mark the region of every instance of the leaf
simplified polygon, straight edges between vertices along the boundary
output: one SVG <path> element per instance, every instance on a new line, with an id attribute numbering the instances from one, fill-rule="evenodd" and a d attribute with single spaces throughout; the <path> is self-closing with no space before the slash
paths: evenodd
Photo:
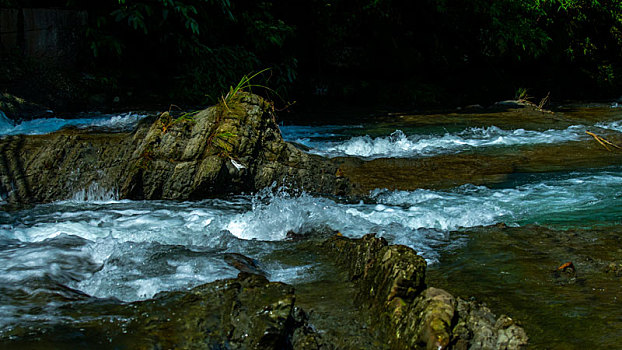
<path id="1" fill-rule="evenodd" d="M 570 269 L 575 270 L 574 264 L 571 262 L 567 262 L 561 265 L 556 269 L 559 271 L 565 271 L 566 269 Z"/>

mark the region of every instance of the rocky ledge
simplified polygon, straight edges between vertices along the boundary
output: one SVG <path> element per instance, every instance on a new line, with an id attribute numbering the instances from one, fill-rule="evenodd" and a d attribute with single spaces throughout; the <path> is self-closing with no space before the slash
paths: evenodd
<path id="1" fill-rule="evenodd" d="M 289 184 L 294 188 L 322 194 L 342 194 L 348 192 L 349 184 L 347 180 L 339 176 L 336 165 L 318 156 L 310 155 L 283 141 L 274 117 L 272 104 L 255 95 L 240 93 L 227 102 L 195 113 L 178 116 L 165 112 L 155 119 L 143 121 L 133 133 L 112 133 L 67 129 L 48 135 L 24 136 L 11 136 L 0 139 L 0 193 L 11 203 L 38 203 L 70 198 L 80 191 L 86 193 L 95 187 L 117 192 L 119 198 L 138 199 L 198 199 L 223 194 L 255 191 L 273 184 Z"/>
<path id="2" fill-rule="evenodd" d="M 56 348 L 87 347 L 101 347 L 153 349 L 168 348 L 207 349 L 392 349 L 523 349 L 528 343 L 524 329 L 508 316 L 497 317 L 486 307 L 475 302 L 456 298 L 444 290 L 425 286 L 426 261 L 407 246 L 388 245 L 384 239 L 368 235 L 357 240 L 336 236 L 319 243 L 300 242 L 335 267 L 332 275 L 346 278 L 338 282 L 346 288 L 320 288 L 321 297 L 305 304 L 306 312 L 297 306 L 297 294 L 293 286 L 278 282 L 269 282 L 265 276 L 241 271 L 237 278 L 217 281 L 196 287 L 187 291 L 162 292 L 150 300 L 129 303 L 91 298 L 78 293 L 71 305 L 60 309 L 58 314 L 75 321 L 61 325 L 39 324 L 35 327 L 17 327 L 0 334 L 0 347 L 36 347 L 44 342 Z M 342 303 L 352 302 L 358 311 L 357 321 L 344 319 L 344 304 L 332 308 L 329 315 L 321 312 L 315 316 L 315 308 L 322 309 L 320 303 L 332 300 L 338 300 Z M 333 322 L 320 322 L 331 330 L 318 328 L 312 323 L 325 316 Z M 360 339 L 374 337 L 374 342 L 362 343 Z M 358 319 L 364 319 L 364 327 L 357 326 Z"/>
<path id="3" fill-rule="evenodd" d="M 0 348 L 40 348 L 46 344 L 51 348 L 61 349 L 66 348 L 169 349 L 293 349 L 295 344 L 319 344 L 314 340 L 313 332 L 305 322 L 305 314 L 294 307 L 294 287 L 278 282 L 270 282 L 263 276 L 241 272 L 237 278 L 217 281 L 196 287 L 185 292 L 162 292 L 150 300 L 124 304 L 115 300 L 87 299 L 74 302 L 72 306 L 59 311 L 64 315 L 73 318 L 74 322 L 61 325 L 40 324 L 35 327 L 16 327 L 7 332 L 0 333 Z"/>
<path id="4" fill-rule="evenodd" d="M 475 302 L 456 298 L 444 290 L 425 286 L 426 261 L 409 247 L 398 245 L 390 245 L 382 238 L 367 235 L 362 238 L 354 240 L 336 236 L 324 242 L 322 246 L 338 265 L 346 269 L 350 278 L 357 287 L 357 303 L 364 309 L 368 310 L 369 325 L 385 334 L 390 349 L 520 349 L 527 345 L 528 338 L 523 328 L 508 316 L 495 317 L 487 307 Z"/>

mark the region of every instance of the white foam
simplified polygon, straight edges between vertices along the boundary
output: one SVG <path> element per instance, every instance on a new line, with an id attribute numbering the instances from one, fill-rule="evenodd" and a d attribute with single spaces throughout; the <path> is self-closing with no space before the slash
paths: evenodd
<path id="1" fill-rule="evenodd" d="M 598 123 L 594 126 L 596 126 L 600 128 L 622 132 L 622 121 L 612 121 L 614 122 L 602 123 Z"/>
<path id="2" fill-rule="evenodd" d="M 407 135 L 400 130 L 394 131 L 391 135 L 383 137 L 357 136 L 344 141 L 322 141 L 306 139 L 295 140 L 313 149 L 311 153 L 332 157 L 341 156 L 354 156 L 366 158 L 395 157 L 403 158 L 435 155 L 439 154 L 461 152 L 481 148 L 536 144 L 548 144 L 579 140 L 585 137 L 585 127 L 577 125 L 563 130 L 554 130 L 538 131 L 521 129 L 511 130 L 504 130 L 494 126 L 479 128 L 469 128 L 459 133 L 446 133 L 442 135 L 423 135 L 417 134 Z"/>
<path id="3" fill-rule="evenodd" d="M 76 201 L 99 202 L 104 202 L 117 201 L 119 198 L 118 189 L 107 189 L 99 186 L 98 182 L 92 182 L 87 189 L 83 189 L 75 192 L 71 199 L 71 200 Z"/>
<path id="4" fill-rule="evenodd" d="M 110 297 L 131 301 L 149 298 L 161 291 L 185 289 L 221 278 L 234 277 L 239 272 L 224 262 L 223 254 L 227 252 L 241 253 L 260 260 L 262 255 L 269 255 L 290 230 L 300 235 L 337 230 L 347 236 L 358 237 L 372 231 L 394 243 L 409 245 L 432 263 L 438 259 L 438 245 L 450 243 L 447 230 L 504 222 L 511 225 L 530 223 L 555 224 L 561 220 L 580 222 L 601 219 L 619 223 L 622 215 L 618 201 L 622 196 L 622 169 L 616 169 L 531 180 L 515 187 L 495 189 L 469 185 L 446 191 L 419 190 L 415 191 L 397 191 L 377 190 L 372 193 L 369 203 L 342 203 L 305 194 L 291 195 L 281 192 L 265 191 L 256 196 L 240 196 L 227 200 L 222 199 L 197 202 L 123 201 L 100 202 L 92 201 L 67 201 L 37 206 L 17 212 L 0 212 L 0 284 L 9 288 L 30 288 L 30 281 L 54 281 L 96 297 Z M 275 280 L 298 282 L 313 271 L 313 265 L 289 266 L 272 262 L 262 267 Z"/>
<path id="5" fill-rule="evenodd" d="M 74 126 L 79 128 L 98 127 L 103 127 L 116 130 L 127 130 L 132 128 L 142 119 L 147 115 L 129 112 L 128 113 L 116 115 L 107 115 L 99 117 L 87 118 L 66 119 L 56 118 L 45 118 L 35 119 L 28 121 L 24 121 L 16 125 L 6 118 L 0 118 L 0 135 L 17 135 L 21 134 L 32 135 L 45 134 L 57 131 L 68 126 Z"/>
<path id="6" fill-rule="evenodd" d="M 557 218 L 567 217 L 569 213 L 574 213 L 576 221 L 578 213 L 585 212 L 587 216 L 597 213 L 604 217 L 619 215 L 620 206 L 615 201 L 622 193 L 622 175 L 619 171 L 605 172 L 595 175 L 569 176 L 518 186 L 514 188 L 492 189 L 482 186 L 466 185 L 449 192 L 438 192 L 425 190 L 407 191 L 395 191 L 377 190 L 372 193 L 372 197 L 381 204 L 408 207 L 409 212 L 416 213 L 416 225 L 435 228 L 452 229 L 505 222 L 510 224 L 537 223 L 546 224 Z"/>

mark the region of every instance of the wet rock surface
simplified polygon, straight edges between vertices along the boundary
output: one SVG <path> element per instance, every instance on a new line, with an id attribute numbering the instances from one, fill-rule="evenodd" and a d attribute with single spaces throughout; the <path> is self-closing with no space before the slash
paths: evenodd
<path id="1" fill-rule="evenodd" d="M 70 198 L 77 192 L 95 186 L 117 192 L 121 198 L 140 199 L 197 199 L 228 193 L 255 191 L 275 183 L 279 185 L 287 184 L 313 193 L 340 194 L 348 192 L 349 184 L 345 178 L 336 176 L 338 167 L 318 156 L 309 155 L 282 140 L 269 103 L 255 95 L 239 94 L 226 106 L 220 105 L 199 112 L 188 118 L 177 119 L 166 112 L 157 118 L 143 121 L 134 133 L 97 133 L 69 129 L 47 135 L 6 137 L 0 140 L 0 170 L 1 190 L 11 203 L 45 202 Z"/>
<path id="2" fill-rule="evenodd" d="M 385 333 L 388 346 L 393 349 L 417 348 L 426 349 L 443 349 L 447 348 L 470 349 L 520 349 L 527 345 L 528 337 L 523 329 L 507 316 L 495 317 L 488 308 L 476 303 L 456 299 L 444 290 L 426 286 L 425 281 L 426 262 L 410 248 L 398 245 L 388 245 L 384 239 L 368 235 L 355 241 L 337 236 L 326 241 L 323 246 L 336 260 L 338 265 L 344 266 L 357 289 L 357 301 L 363 309 L 367 309 L 370 323 L 372 327 Z"/>
<path id="3" fill-rule="evenodd" d="M 320 349 L 321 337 L 305 324 L 306 318 L 303 311 L 294 308 L 294 288 L 282 283 L 270 282 L 263 276 L 241 273 L 236 279 L 222 280 L 200 286 L 186 292 L 164 292 L 147 301 L 123 304 L 103 300 L 81 305 L 77 302 L 74 310 L 64 310 L 68 313 L 80 314 L 80 321 L 68 324 L 45 327 L 13 329 L 0 340 L 0 347 L 13 348 L 74 348 L 82 346 L 101 348 L 162 349 L 292 349 L 294 344 L 300 345 L 299 349 Z"/>

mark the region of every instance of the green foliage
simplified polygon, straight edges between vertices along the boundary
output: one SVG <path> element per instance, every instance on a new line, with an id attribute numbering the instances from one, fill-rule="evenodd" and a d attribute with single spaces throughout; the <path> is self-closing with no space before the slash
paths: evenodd
<path id="1" fill-rule="evenodd" d="M 526 101 L 530 99 L 530 98 L 528 95 L 528 89 L 523 87 L 521 87 L 517 89 L 515 93 L 514 99 L 520 101 Z"/>
<path id="2" fill-rule="evenodd" d="M 246 72 L 254 70 L 257 66 L 261 64 L 261 60 L 254 53 L 250 52 L 242 47 L 230 47 L 226 46 L 213 49 L 205 47 L 200 48 L 201 54 L 196 54 L 199 59 L 193 60 L 188 60 L 182 67 L 181 74 L 177 76 L 177 82 L 175 89 L 174 98 L 181 99 L 185 97 L 190 97 L 194 100 L 202 102 L 216 103 L 221 92 L 227 89 L 231 81 L 235 81 L 238 77 Z"/>
<path id="3" fill-rule="evenodd" d="M 286 97 L 291 93 L 320 95 L 337 98 L 375 94 L 382 87 L 389 86 L 412 101 L 444 101 L 438 91 L 473 90 L 469 85 L 507 82 L 507 93 L 512 93 L 513 86 L 534 86 L 555 82 L 559 85 L 574 81 L 587 89 L 597 86 L 608 88 L 622 86 L 622 2 L 615 0 L 431 0 L 414 1 L 394 0 L 310 0 L 305 2 L 233 0 L 112 0 L 93 2 L 69 1 L 71 7 L 89 10 L 90 25 L 85 34 L 98 66 L 116 67 L 126 73 L 119 86 L 135 84 L 135 80 L 151 75 L 175 101 L 206 102 L 206 95 L 214 102 L 239 77 L 260 67 L 272 67 L 270 81 L 278 93 Z M 541 87 L 539 93 L 548 91 L 549 87 Z M 147 81 L 144 86 L 154 86 Z"/>
<path id="4" fill-rule="evenodd" d="M 18 5 L 17 1 L 11 0 L 0 0 L 0 8 L 12 8 L 17 6 Z"/>
<path id="5" fill-rule="evenodd" d="M 240 80 L 235 87 L 231 86 L 230 85 L 229 90 L 226 95 L 222 97 L 222 100 L 226 106 L 228 102 L 230 102 L 234 96 L 235 96 L 240 92 L 252 92 L 252 87 L 259 87 L 267 90 L 271 89 L 263 85 L 255 84 L 251 83 L 251 81 L 260 75 L 270 70 L 269 67 L 251 75 L 244 75 Z"/>
<path id="6" fill-rule="evenodd" d="M 261 66 L 275 67 L 274 74 L 275 82 L 286 88 L 294 82 L 296 75 L 296 59 L 282 51 L 280 55 L 275 55 L 276 50 L 284 50 L 294 33 L 294 28 L 275 15 L 270 1 L 191 0 L 122 0 L 88 3 L 70 0 L 69 4 L 73 7 L 88 10 L 90 22 L 85 34 L 93 55 L 101 64 L 118 66 L 121 70 L 131 72 L 124 79 L 140 78 L 158 71 L 160 80 L 168 86 L 163 88 L 177 101 L 207 102 L 204 95 L 215 96 L 228 87 L 228 83 L 246 72 L 255 70 Z M 137 82 L 129 82 L 131 86 Z"/>
<path id="7" fill-rule="evenodd" d="M 187 123 L 191 124 L 195 122 L 194 116 L 200 111 L 187 112 L 177 117 L 173 117 L 171 111 L 165 112 L 160 115 L 160 120 L 161 128 L 164 135 L 169 129 L 173 126 L 180 123 Z"/>

